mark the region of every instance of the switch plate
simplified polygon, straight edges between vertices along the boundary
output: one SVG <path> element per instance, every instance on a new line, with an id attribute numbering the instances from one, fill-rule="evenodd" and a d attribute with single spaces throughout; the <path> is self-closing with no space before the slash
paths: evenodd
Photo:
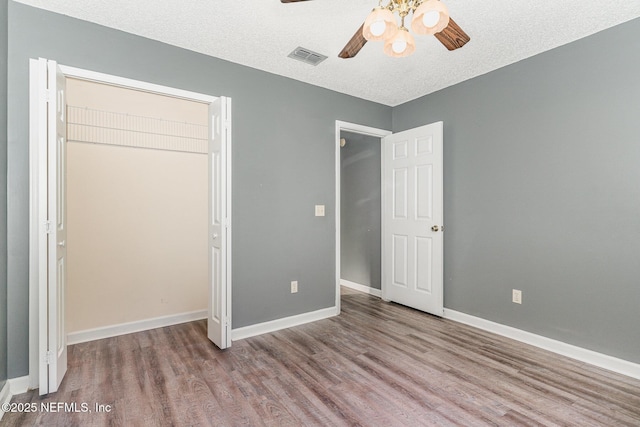
<path id="1" fill-rule="evenodd" d="M 298 281 L 291 281 L 291 293 L 297 293 L 298 291 Z"/>
<path id="2" fill-rule="evenodd" d="M 325 216 L 325 205 L 315 205 L 315 216 Z"/>
<path id="3" fill-rule="evenodd" d="M 522 291 L 520 290 L 513 289 L 512 292 L 512 301 L 513 303 L 522 304 Z"/>

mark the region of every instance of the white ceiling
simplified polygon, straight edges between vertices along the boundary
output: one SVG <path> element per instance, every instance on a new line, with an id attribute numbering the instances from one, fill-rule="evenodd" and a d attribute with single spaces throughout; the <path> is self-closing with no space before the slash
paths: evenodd
<path id="1" fill-rule="evenodd" d="M 408 58 L 390 58 L 383 54 L 381 44 L 370 42 L 353 59 L 340 59 L 337 55 L 376 4 L 376 0 L 320 0 L 283 4 L 278 0 L 247 0 L 241 1 L 195 0 L 15 0 L 23 3 L 157 40 L 170 44 L 387 105 L 394 106 L 578 39 L 640 16 L 640 0 L 537 0 L 533 1 L 501 0 L 468 1 L 460 0 L 444 0 L 453 18 L 471 36 L 471 41 L 461 49 L 449 53 L 433 36 L 416 36 L 416 52 Z M 327 60 L 315 67 L 286 57 L 298 45 L 329 56 Z"/>

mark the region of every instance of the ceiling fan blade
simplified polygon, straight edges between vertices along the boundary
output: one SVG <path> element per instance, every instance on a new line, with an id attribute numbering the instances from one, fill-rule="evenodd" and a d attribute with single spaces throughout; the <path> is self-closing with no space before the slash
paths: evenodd
<path id="1" fill-rule="evenodd" d="M 450 18 L 448 26 L 440 32 L 435 34 L 435 37 L 450 51 L 463 47 L 466 43 L 470 41 L 470 37 L 462 30 L 454 20 Z"/>
<path id="2" fill-rule="evenodd" d="M 364 22 L 345 46 L 338 56 L 346 59 L 355 57 L 362 48 L 367 42 L 363 35 Z"/>
<path id="3" fill-rule="evenodd" d="M 304 1 L 308 1 L 306 0 L 281 0 L 281 3 L 290 3 Z"/>

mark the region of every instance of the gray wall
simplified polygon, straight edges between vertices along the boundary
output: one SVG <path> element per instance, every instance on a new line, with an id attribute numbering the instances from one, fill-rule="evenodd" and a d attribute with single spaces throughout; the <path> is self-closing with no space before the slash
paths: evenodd
<path id="1" fill-rule="evenodd" d="M 231 96 L 233 101 L 233 323 L 235 328 L 333 306 L 335 302 L 334 140 L 336 119 L 381 128 L 391 127 L 391 108 L 132 35 L 16 3 L 9 2 L 9 142 L 8 157 L 10 194 L 8 202 L 9 240 L 9 377 L 27 375 L 28 368 L 28 58 L 44 57 L 68 65 L 208 94 Z M 327 214 L 322 218 L 314 216 L 314 204 L 326 204 Z M 299 293 L 290 294 L 290 280 L 299 280 Z"/>
<path id="2" fill-rule="evenodd" d="M 640 363 L 640 77 L 640 18 L 624 24 L 394 108 L 393 113 L 393 132 L 440 120 L 444 121 L 445 307 L 632 361 Z M 523 305 L 511 304 L 511 288 L 523 290 Z"/>
<path id="3" fill-rule="evenodd" d="M 7 241 L 6 237 L 7 229 L 7 126 L 7 48 L 8 44 L 7 19 L 7 0 L 0 0 L 0 65 L 0 100 L 0 391 L 5 384 L 7 377 Z"/>
<path id="4" fill-rule="evenodd" d="M 342 279 L 381 290 L 381 143 L 380 138 L 342 131 L 340 136 L 348 141 L 341 151 L 341 250 L 340 254 L 341 262 L 340 271 Z"/>

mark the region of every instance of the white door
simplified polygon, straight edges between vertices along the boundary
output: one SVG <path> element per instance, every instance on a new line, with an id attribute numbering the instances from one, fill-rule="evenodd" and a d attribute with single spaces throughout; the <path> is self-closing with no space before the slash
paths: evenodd
<path id="1" fill-rule="evenodd" d="M 66 238 L 67 234 L 66 213 L 66 125 L 65 78 L 55 61 L 48 61 L 46 66 L 47 76 L 40 76 L 47 81 L 45 94 L 39 99 L 47 104 L 46 111 L 48 124 L 47 131 L 41 136 L 46 138 L 47 156 L 47 186 L 48 200 L 46 228 L 47 232 L 47 297 L 39 302 L 47 306 L 40 313 L 47 313 L 46 322 L 40 323 L 47 328 L 40 331 L 41 336 L 46 336 L 46 340 L 41 339 L 40 385 L 39 394 L 56 392 L 67 370 L 67 350 L 64 317 L 66 274 Z"/>
<path id="2" fill-rule="evenodd" d="M 209 257 L 209 273 L 208 332 L 208 338 L 221 349 L 231 346 L 230 297 L 229 293 L 230 267 L 228 263 L 230 243 L 229 212 L 231 208 L 229 201 L 228 173 L 230 148 L 230 98 L 220 97 L 210 105 L 210 120 L 211 140 L 209 146 Z"/>
<path id="3" fill-rule="evenodd" d="M 384 299 L 400 303 L 439 316 L 443 314 L 443 122 L 439 122 L 383 137 L 383 168 L 384 190 L 383 213 L 383 273 L 382 294 Z"/>

